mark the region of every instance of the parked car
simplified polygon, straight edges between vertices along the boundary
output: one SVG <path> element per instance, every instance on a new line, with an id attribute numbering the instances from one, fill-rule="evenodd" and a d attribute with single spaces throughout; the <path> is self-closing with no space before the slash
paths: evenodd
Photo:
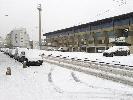
<path id="1" fill-rule="evenodd" d="M 27 66 L 34 65 L 40 65 L 38 66 L 42 65 L 43 61 L 42 57 L 39 51 L 40 50 L 31 49 L 25 52 L 25 56 L 23 62 L 25 61 Z"/>
<path id="2" fill-rule="evenodd" d="M 15 49 L 11 49 L 10 57 L 13 58 L 14 58 L 15 54 Z"/>
<path id="3" fill-rule="evenodd" d="M 57 51 L 65 52 L 69 51 L 68 47 L 60 47 Z"/>
<path id="4" fill-rule="evenodd" d="M 23 60 L 25 56 L 25 52 L 29 50 L 26 48 L 16 48 L 14 58 L 19 61 L 22 62 L 23 62 Z"/>
<path id="5" fill-rule="evenodd" d="M 48 46 L 47 51 L 57 51 L 57 48 L 55 47 L 49 47 Z"/>
<path id="6" fill-rule="evenodd" d="M 9 51 L 10 49 L 9 48 L 5 48 L 4 53 L 7 55 L 9 55 Z"/>
<path id="7" fill-rule="evenodd" d="M 11 55 L 12 49 L 9 49 L 9 55 L 11 58 Z"/>
<path id="8" fill-rule="evenodd" d="M 118 56 L 125 56 L 130 55 L 130 49 L 126 46 L 114 46 L 110 48 L 109 49 L 104 51 L 103 54 L 103 56 L 109 57 Z"/>

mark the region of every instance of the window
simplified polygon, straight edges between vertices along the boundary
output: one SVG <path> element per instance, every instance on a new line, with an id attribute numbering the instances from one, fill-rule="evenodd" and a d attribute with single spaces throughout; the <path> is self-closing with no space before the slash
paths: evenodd
<path id="1" fill-rule="evenodd" d="M 15 38 L 17 38 L 17 34 L 15 34 Z"/>
<path id="2" fill-rule="evenodd" d="M 119 26 L 124 25 L 128 25 L 129 23 L 129 19 L 128 18 L 126 19 L 116 19 L 114 23 L 114 24 Z"/>
<path id="3" fill-rule="evenodd" d="M 89 40 L 91 41 L 88 41 L 89 44 L 93 44 L 93 41 Z"/>
<path id="4" fill-rule="evenodd" d="M 104 40 L 98 40 L 98 44 L 103 44 L 104 42 Z"/>
<path id="5" fill-rule="evenodd" d="M 108 35 L 108 37 L 114 37 L 114 35 L 115 35 L 113 31 L 107 33 Z"/>
<path id="6" fill-rule="evenodd" d="M 102 33 L 100 32 L 96 32 L 95 35 L 97 37 L 101 37 L 102 35 Z"/>

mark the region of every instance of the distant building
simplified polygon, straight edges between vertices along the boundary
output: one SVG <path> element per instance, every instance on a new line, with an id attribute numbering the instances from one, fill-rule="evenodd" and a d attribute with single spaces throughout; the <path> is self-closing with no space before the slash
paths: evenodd
<path id="1" fill-rule="evenodd" d="M 5 41 L 6 41 L 6 47 L 10 47 L 8 48 L 12 47 L 11 40 L 11 34 L 7 34 Z"/>
<path id="2" fill-rule="evenodd" d="M 4 47 L 4 40 L 1 36 L 0 39 L 0 48 Z"/>
<path id="3" fill-rule="evenodd" d="M 37 41 L 33 41 L 33 49 L 39 49 L 40 47 L 39 46 L 39 42 Z"/>
<path id="4" fill-rule="evenodd" d="M 16 47 L 20 47 L 29 48 L 29 35 L 27 33 L 25 28 L 19 28 L 12 30 L 8 35 L 7 33 L 6 40 L 7 47 L 12 48 Z"/>
<path id="5" fill-rule="evenodd" d="M 37 41 L 30 40 L 29 44 L 30 42 L 30 48 L 33 49 L 40 49 L 39 44 L 39 42 Z"/>

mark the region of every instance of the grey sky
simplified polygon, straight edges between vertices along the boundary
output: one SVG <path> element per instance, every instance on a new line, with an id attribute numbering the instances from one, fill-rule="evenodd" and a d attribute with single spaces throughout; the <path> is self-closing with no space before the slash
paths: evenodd
<path id="1" fill-rule="evenodd" d="M 85 23 L 92 21 L 109 17 L 126 13 L 131 12 L 133 11 L 132 6 L 133 8 L 133 0 L 0 0 L 0 36 L 4 36 L 5 37 L 7 33 L 9 33 L 12 29 L 21 27 L 25 27 L 30 36 L 30 38 L 34 40 L 38 40 L 38 15 L 37 4 L 41 3 L 43 11 L 42 12 L 42 33 L 53 31 L 64 28 Z M 4 16 L 7 15 L 9 16 Z"/>

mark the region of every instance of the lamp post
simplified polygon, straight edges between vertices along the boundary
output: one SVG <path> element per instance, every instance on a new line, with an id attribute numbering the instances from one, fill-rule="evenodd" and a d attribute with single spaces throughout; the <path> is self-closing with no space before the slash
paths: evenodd
<path id="1" fill-rule="evenodd" d="M 40 5 L 39 3 L 37 8 L 39 12 L 39 44 L 41 50 L 41 44 L 42 46 L 41 41 L 41 10 L 42 12 L 41 3 Z"/>

